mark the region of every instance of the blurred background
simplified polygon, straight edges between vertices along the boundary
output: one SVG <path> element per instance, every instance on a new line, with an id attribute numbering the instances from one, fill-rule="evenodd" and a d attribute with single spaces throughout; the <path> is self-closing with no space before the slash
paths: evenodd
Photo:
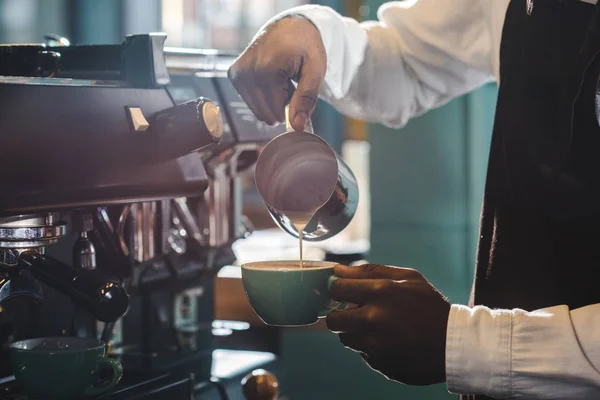
<path id="1" fill-rule="evenodd" d="M 367 240 L 370 246 L 368 262 L 417 268 L 454 302 L 465 304 L 468 300 L 473 274 L 478 232 L 478 221 L 485 178 L 497 87 L 489 85 L 412 121 L 402 130 L 394 130 L 345 118 L 323 102 L 319 104 L 315 117 L 316 130 L 343 155 L 354 170 L 361 184 L 361 209 L 356 220 L 344 237 L 350 240 Z M 67 37 L 72 44 L 117 43 L 127 34 L 162 31 L 168 33 L 167 46 L 209 48 L 239 52 L 245 47 L 262 24 L 280 11 L 302 4 L 308 0 L 0 0 L 0 43 L 40 43 L 44 34 L 52 33 Z M 358 355 L 344 349 L 333 334 L 319 326 L 314 328 L 285 330 L 282 337 L 283 370 L 278 376 L 288 399 L 449 399 L 444 385 L 425 388 L 410 388 L 388 381 L 365 366 Z M 381 0 L 323 0 L 318 3 L 332 7 L 342 14 L 361 20 L 374 19 Z M 247 212 L 257 227 L 269 228 L 271 222 L 253 191 L 251 171 L 246 180 Z"/>

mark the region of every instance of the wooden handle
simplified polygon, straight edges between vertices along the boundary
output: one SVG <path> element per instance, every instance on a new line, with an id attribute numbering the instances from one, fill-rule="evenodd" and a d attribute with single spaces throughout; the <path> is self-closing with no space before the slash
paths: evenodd
<path id="1" fill-rule="evenodd" d="M 258 369 L 251 372 L 242 379 L 242 390 L 244 395 L 247 400 L 277 400 L 279 393 L 279 384 L 275 376 L 269 372 L 262 369 Z"/>

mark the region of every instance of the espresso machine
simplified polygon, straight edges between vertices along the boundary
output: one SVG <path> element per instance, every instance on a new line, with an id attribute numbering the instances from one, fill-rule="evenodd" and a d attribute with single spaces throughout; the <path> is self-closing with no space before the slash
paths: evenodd
<path id="1" fill-rule="evenodd" d="M 13 341 L 35 337 L 64 336 L 96 337 L 109 344 L 110 356 L 121 360 L 125 375 L 115 392 L 102 398 L 191 398 L 204 388 L 218 382 L 210 375 L 215 346 L 213 284 L 216 271 L 236 260 L 230 245 L 250 232 L 251 226 L 242 214 L 243 200 L 239 174 L 254 164 L 262 145 L 283 131 L 284 127 L 271 127 L 256 120 L 227 79 L 226 72 L 236 55 L 214 51 L 164 48 L 165 34 L 127 36 L 120 45 L 62 46 L 68 41 L 56 40 L 40 45 L 0 45 L 0 177 L 2 190 L 0 196 L 0 398 L 21 398 L 12 378 L 5 347 Z"/>

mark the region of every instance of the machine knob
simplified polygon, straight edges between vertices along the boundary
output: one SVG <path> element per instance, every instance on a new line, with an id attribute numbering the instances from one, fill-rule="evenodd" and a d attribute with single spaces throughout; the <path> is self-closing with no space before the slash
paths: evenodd
<path id="1" fill-rule="evenodd" d="M 244 396 L 248 400 L 277 400 L 279 393 L 279 384 L 275 376 L 269 372 L 262 369 L 258 369 L 253 371 L 242 379 L 242 388 Z"/>
<path id="2" fill-rule="evenodd" d="M 19 259 L 20 266 L 27 268 L 34 277 L 69 297 L 74 304 L 86 310 L 97 319 L 103 322 L 114 322 L 126 313 L 128 306 L 128 296 L 121 284 L 105 277 L 97 270 L 78 270 L 51 257 L 34 253 L 22 253 Z"/>
<path id="3" fill-rule="evenodd" d="M 199 150 L 209 145 L 218 143 L 223 135 L 224 123 L 218 106 L 206 98 L 200 98 L 186 102 L 156 114 L 153 121 L 150 125 L 159 138 L 159 149 L 173 156 L 182 156 Z"/>
<path id="4" fill-rule="evenodd" d="M 209 132 L 217 141 L 220 140 L 224 130 L 224 123 L 220 111 L 219 107 L 215 104 L 209 101 L 205 101 L 202 105 L 202 118 L 206 127 Z"/>

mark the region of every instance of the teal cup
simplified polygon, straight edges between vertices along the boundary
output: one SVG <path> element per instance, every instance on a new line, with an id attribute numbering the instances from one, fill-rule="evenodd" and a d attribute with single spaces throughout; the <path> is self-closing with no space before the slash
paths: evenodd
<path id="1" fill-rule="evenodd" d="M 336 263 L 330 262 L 304 261 L 301 269 L 299 261 L 269 261 L 249 263 L 242 265 L 242 275 L 243 285 L 248 299 L 255 312 L 265 324 L 275 326 L 302 326 L 314 324 L 321 318 L 326 316 L 329 310 L 343 308 L 344 304 L 337 304 L 330 299 L 329 290 L 331 283 L 336 279 L 333 270 Z"/>
<path id="2" fill-rule="evenodd" d="M 103 342 L 89 338 L 65 337 L 48 337 L 31 339 L 15 342 L 10 345 L 9 351 L 12 367 L 17 382 L 25 392 L 29 399 L 81 399 L 99 396 L 116 386 L 121 377 L 123 372 L 121 364 L 117 361 L 106 357 L 106 347 Z M 99 375 L 104 369 L 112 370 L 111 381 L 100 383 Z"/>

